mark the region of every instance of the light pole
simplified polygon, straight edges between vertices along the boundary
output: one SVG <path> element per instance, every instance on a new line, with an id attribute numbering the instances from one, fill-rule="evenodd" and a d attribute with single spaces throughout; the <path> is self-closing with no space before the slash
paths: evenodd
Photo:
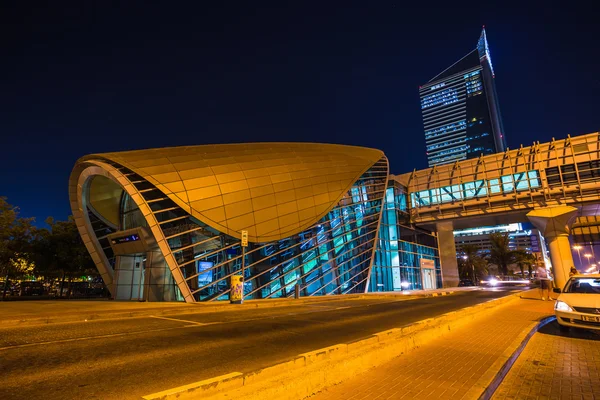
<path id="1" fill-rule="evenodd" d="M 473 263 L 470 263 L 472 268 L 472 273 L 473 285 L 476 285 L 476 280 L 475 268 Z M 467 267 L 468 265 L 467 261 L 469 257 L 467 255 L 463 255 L 462 257 L 465 261 L 465 263 L 467 263 Z"/>
<path id="2" fill-rule="evenodd" d="M 578 252 L 578 256 L 580 263 L 580 267 L 583 268 L 581 256 L 580 250 L 581 252 L 582 246 L 580 245 L 574 245 L 573 248 L 575 250 Z"/>

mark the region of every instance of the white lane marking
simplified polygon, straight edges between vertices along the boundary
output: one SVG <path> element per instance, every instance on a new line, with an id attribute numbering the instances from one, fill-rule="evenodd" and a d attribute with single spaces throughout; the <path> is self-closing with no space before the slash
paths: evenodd
<path id="1" fill-rule="evenodd" d="M 181 319 L 164 317 L 151 315 L 148 317 L 159 319 L 173 321 L 184 323 L 191 324 L 194 326 L 202 326 L 214 324 L 219 323 L 217 322 L 213 322 L 205 323 Z"/>
<path id="2" fill-rule="evenodd" d="M 273 319 L 288 316 L 293 316 L 332 311 L 343 309 L 369 307 L 373 305 L 386 304 L 411 300 L 408 298 L 406 299 L 396 299 L 389 301 L 334 308 L 314 310 L 308 310 L 304 312 L 283 314 L 272 316 L 265 316 L 257 318 L 252 318 L 239 320 L 205 323 L 179 319 L 154 316 L 145 316 L 139 318 L 154 318 L 174 321 L 188 324 L 192 324 L 179 327 L 161 328 L 141 331 L 129 332 L 114 334 L 101 335 L 84 337 L 32 343 L 2 347 L 0 347 L 0 351 L 42 345 L 73 342 L 78 341 L 91 340 L 101 338 L 109 338 L 148 333 L 180 329 L 184 328 L 197 327 L 245 322 L 255 321 L 267 319 Z M 102 322 L 100 320 L 95 322 Z"/>
<path id="3" fill-rule="evenodd" d="M 138 334 L 150 332 L 156 332 L 180 329 L 185 327 L 171 327 L 169 328 L 163 328 L 140 331 L 119 333 L 115 334 L 100 335 L 83 337 L 77 338 L 63 339 L 57 340 L 23 344 L 3 347 L 0 347 L 0 351 L 20 348 L 51 344 L 72 342 L 88 340 L 103 338 L 108 338 L 125 336 Z"/>

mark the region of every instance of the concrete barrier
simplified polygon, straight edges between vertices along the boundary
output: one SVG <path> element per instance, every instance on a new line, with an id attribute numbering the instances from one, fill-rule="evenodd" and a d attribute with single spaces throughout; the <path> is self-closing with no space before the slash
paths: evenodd
<path id="1" fill-rule="evenodd" d="M 185 399 L 200 398 L 209 392 L 212 394 L 225 390 L 230 390 L 238 387 L 242 387 L 244 382 L 244 375 L 239 372 L 236 372 L 201 381 L 176 388 L 153 394 L 149 396 L 144 396 L 143 399 L 148 400 L 164 400 L 176 398 L 179 399 Z"/>
<path id="2" fill-rule="evenodd" d="M 214 400 L 237 399 L 249 400 L 260 399 L 276 399 L 295 400 L 304 398 L 327 387 L 341 382 L 360 373 L 377 366 L 442 336 L 476 319 L 484 316 L 498 307 L 509 303 L 519 297 L 518 293 L 424 320 L 405 326 L 384 331 L 359 340 L 344 344 L 340 344 L 300 354 L 292 359 L 269 367 L 243 374 L 243 382 L 241 386 L 233 386 L 224 391 L 220 381 L 230 379 L 230 374 L 213 378 L 212 382 L 218 382 L 213 386 L 206 386 L 205 381 L 197 382 L 204 385 L 202 390 L 194 392 L 190 387 L 195 384 L 186 385 L 184 391 L 178 388 L 143 397 L 145 400 L 198 399 L 209 399 Z M 170 391 L 174 394 L 164 396 Z M 185 391 L 185 397 L 180 396 Z"/>

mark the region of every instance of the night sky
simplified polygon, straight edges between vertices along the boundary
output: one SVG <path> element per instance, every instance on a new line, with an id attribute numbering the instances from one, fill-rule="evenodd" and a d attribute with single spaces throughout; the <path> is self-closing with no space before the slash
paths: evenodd
<path id="1" fill-rule="evenodd" d="M 68 176 L 77 158 L 90 153 L 182 145 L 261 141 L 306 141 L 340 143 L 379 148 L 388 156 L 393 174 L 426 167 L 425 146 L 417 88 L 473 49 L 485 24 L 509 147 L 600 130 L 600 33 L 597 22 L 598 9 L 569 2 L 571 8 L 554 9 L 548 1 L 524 8 L 505 2 L 445 2 L 444 8 L 432 1 L 410 4 L 386 1 L 358 2 L 299 1 L 291 2 L 194 2 L 186 7 L 177 2 L 101 1 L 35 3 L 15 1 L 0 5 L 1 80 L 0 93 L 0 193 L 21 208 L 22 216 L 34 216 L 40 224 L 49 214 L 62 220 L 70 214 L 67 190 Z"/>

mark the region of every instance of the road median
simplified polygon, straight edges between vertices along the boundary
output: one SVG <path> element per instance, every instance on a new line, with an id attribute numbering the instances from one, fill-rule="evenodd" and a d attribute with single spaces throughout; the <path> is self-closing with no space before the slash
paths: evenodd
<path id="1" fill-rule="evenodd" d="M 274 399 L 302 399 L 327 387 L 341 382 L 419 347 L 481 317 L 486 316 L 490 312 L 517 299 L 520 294 L 514 294 L 505 297 L 424 320 L 408 325 L 384 331 L 352 342 L 339 344 L 301 354 L 272 366 L 245 373 L 236 372 L 211 379 L 209 384 L 203 381 L 142 397 L 146 400 L 195 399 L 243 399 L 248 400 L 269 398 Z"/>

